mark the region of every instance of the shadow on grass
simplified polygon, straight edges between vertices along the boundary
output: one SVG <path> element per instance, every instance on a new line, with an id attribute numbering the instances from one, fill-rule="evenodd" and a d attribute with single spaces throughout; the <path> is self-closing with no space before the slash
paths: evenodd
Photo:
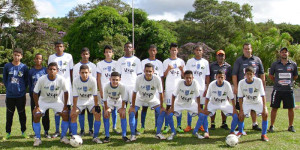
<path id="1" fill-rule="evenodd" d="M 30 138 L 32 139 L 16 140 L 14 140 L 19 138 L 17 138 L 11 137 L 13 138 L 6 141 L 2 141 L 1 144 L 0 148 L 3 149 L 20 148 L 33 148 L 33 145 L 34 139 Z M 59 139 L 55 140 L 43 140 L 42 138 L 42 144 L 38 147 L 41 148 L 50 148 L 54 147 L 65 148 L 71 148 L 71 146 L 69 145 L 64 144 L 60 142 L 59 143 Z"/>

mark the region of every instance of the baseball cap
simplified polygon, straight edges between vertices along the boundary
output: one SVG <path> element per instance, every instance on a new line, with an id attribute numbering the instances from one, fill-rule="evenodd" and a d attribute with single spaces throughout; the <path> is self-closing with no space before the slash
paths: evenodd
<path id="1" fill-rule="evenodd" d="M 280 49 L 280 52 L 284 50 L 288 51 L 289 50 L 285 47 L 284 47 Z"/>
<path id="2" fill-rule="evenodd" d="M 224 50 L 220 50 L 219 51 L 218 50 L 216 54 L 218 55 L 221 54 L 225 55 L 225 54 Z"/>

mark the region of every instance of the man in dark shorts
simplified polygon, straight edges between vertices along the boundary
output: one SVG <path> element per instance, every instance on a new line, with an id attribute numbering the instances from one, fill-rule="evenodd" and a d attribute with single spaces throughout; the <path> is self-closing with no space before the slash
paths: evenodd
<path id="1" fill-rule="evenodd" d="M 297 64 L 291 60 L 288 59 L 289 54 L 288 49 L 284 47 L 280 51 L 280 60 L 277 61 L 273 63 L 270 69 L 269 76 L 272 81 L 274 81 L 274 85 L 273 90 L 271 97 L 271 108 L 272 106 L 271 115 L 271 124 L 269 130 L 269 132 L 274 132 L 274 125 L 277 113 L 278 108 L 280 108 L 281 101 L 283 101 L 283 107 L 284 109 L 288 109 L 288 113 L 289 123 L 288 131 L 292 132 L 296 132 L 293 126 L 295 104 L 293 90 L 293 86 L 294 80 L 298 79 L 298 75 Z"/>

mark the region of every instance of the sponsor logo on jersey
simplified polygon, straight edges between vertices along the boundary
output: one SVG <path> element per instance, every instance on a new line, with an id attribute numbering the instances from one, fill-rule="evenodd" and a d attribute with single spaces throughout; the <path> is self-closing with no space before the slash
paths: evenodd
<path id="1" fill-rule="evenodd" d="M 153 93 L 142 92 L 142 96 L 145 97 L 151 98 L 153 95 Z"/>
<path id="2" fill-rule="evenodd" d="M 287 69 L 287 71 L 292 71 L 292 67 L 288 66 Z"/>
<path id="3" fill-rule="evenodd" d="M 256 62 L 252 62 L 254 61 L 250 62 L 252 66 L 256 66 Z"/>

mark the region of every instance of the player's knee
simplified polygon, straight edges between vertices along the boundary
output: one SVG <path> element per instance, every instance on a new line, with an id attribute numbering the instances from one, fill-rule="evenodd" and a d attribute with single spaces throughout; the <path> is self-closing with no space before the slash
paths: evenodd
<path id="1" fill-rule="evenodd" d="M 69 120 L 69 116 L 68 112 L 62 112 L 61 115 L 63 121 L 68 121 Z"/>

